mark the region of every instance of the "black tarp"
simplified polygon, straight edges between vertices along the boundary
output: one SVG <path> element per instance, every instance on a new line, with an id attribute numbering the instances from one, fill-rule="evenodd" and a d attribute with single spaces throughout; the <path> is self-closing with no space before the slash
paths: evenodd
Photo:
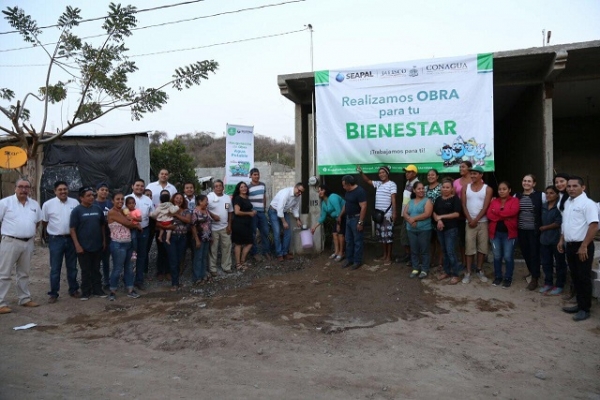
<path id="1" fill-rule="evenodd" d="M 134 180 L 139 177 L 135 155 L 135 136 L 130 135 L 126 136 L 73 138 L 60 139 L 45 146 L 42 164 L 44 168 L 41 181 L 41 192 L 42 202 L 54 197 L 53 184 L 58 180 L 64 180 L 69 184 L 70 196 L 77 198 L 77 190 L 83 186 L 90 186 L 95 188 L 98 183 L 103 182 L 107 183 L 111 192 L 118 190 L 129 193 Z"/>

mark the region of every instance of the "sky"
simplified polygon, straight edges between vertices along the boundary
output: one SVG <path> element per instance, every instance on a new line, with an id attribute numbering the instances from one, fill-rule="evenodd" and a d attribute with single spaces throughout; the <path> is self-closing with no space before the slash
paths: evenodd
<path id="1" fill-rule="evenodd" d="M 163 130 L 170 136 L 203 131 L 223 135 L 227 123 L 254 126 L 255 133 L 283 141 L 294 141 L 294 104 L 281 95 L 277 83 L 277 75 L 311 71 L 311 34 L 305 25 L 312 24 L 312 55 L 314 70 L 343 68 L 536 47 L 542 46 L 542 30 L 552 31 L 550 45 L 596 40 L 600 39 L 600 0 L 526 0 L 480 1 L 436 0 L 207 0 L 138 14 L 138 27 L 195 18 L 200 19 L 138 30 L 126 42 L 131 60 L 140 68 L 129 80 L 133 87 L 156 87 L 168 82 L 176 68 L 201 60 L 216 60 L 220 66 L 216 73 L 200 85 L 184 91 L 168 88 L 169 102 L 161 111 L 147 115 L 140 121 L 132 121 L 129 110 L 117 110 L 98 120 L 77 128 L 72 132 L 99 134 Z M 14 51 L 4 51 L 28 46 L 17 33 L 0 35 L 0 88 L 11 88 L 19 100 L 29 92 L 35 93 L 44 85 L 47 68 L 48 57 L 40 47 Z M 83 19 L 106 15 L 109 2 L 102 0 L 87 1 L 41 0 L 0 1 L 1 9 L 18 4 L 42 26 L 54 24 L 67 5 L 81 7 Z M 77 105 L 77 93 L 73 88 L 65 102 L 50 108 L 47 130 L 55 131 L 63 126 Z M 184 2 L 180 0 L 133 0 L 122 2 L 144 9 Z M 32 112 L 31 122 L 38 130 L 41 125 L 43 109 L 37 100 L 28 100 L 27 106 Z M 84 36 L 102 33 L 100 21 L 83 23 L 74 33 Z M 54 42 L 58 37 L 58 28 L 49 28 L 41 36 L 42 43 Z M 13 30 L 3 18 L 0 22 L 0 33 Z M 51 78 L 51 82 L 66 78 L 57 71 Z M 9 121 L 0 114 L 0 126 L 7 127 Z M 91 38 L 90 42 L 99 43 L 100 38 Z M 7 106 L 7 102 L 0 99 L 0 105 Z"/>

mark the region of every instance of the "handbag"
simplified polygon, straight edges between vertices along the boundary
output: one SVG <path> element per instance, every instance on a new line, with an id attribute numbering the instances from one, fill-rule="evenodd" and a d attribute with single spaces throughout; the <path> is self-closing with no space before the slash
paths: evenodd
<path id="1" fill-rule="evenodd" d="M 384 211 L 377 209 L 375 209 L 372 213 L 372 221 L 378 224 L 382 224 L 385 218 L 385 214 L 389 211 L 392 205 L 391 203 L 390 206 Z"/>

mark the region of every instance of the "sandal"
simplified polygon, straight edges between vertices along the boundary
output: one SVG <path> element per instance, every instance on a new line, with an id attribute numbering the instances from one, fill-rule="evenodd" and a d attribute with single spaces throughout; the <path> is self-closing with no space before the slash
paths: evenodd
<path id="1" fill-rule="evenodd" d="M 459 283 L 461 281 L 459 277 L 455 276 L 447 283 L 450 285 L 455 285 Z"/>

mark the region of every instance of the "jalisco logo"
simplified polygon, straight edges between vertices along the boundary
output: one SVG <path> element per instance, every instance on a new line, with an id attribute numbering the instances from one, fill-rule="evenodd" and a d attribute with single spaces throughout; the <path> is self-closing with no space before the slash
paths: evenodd
<path id="1" fill-rule="evenodd" d="M 407 74 L 407 69 L 403 68 L 399 68 L 397 69 L 382 70 L 381 69 L 380 74 L 382 78 L 388 78 L 393 77 L 406 76 Z"/>

